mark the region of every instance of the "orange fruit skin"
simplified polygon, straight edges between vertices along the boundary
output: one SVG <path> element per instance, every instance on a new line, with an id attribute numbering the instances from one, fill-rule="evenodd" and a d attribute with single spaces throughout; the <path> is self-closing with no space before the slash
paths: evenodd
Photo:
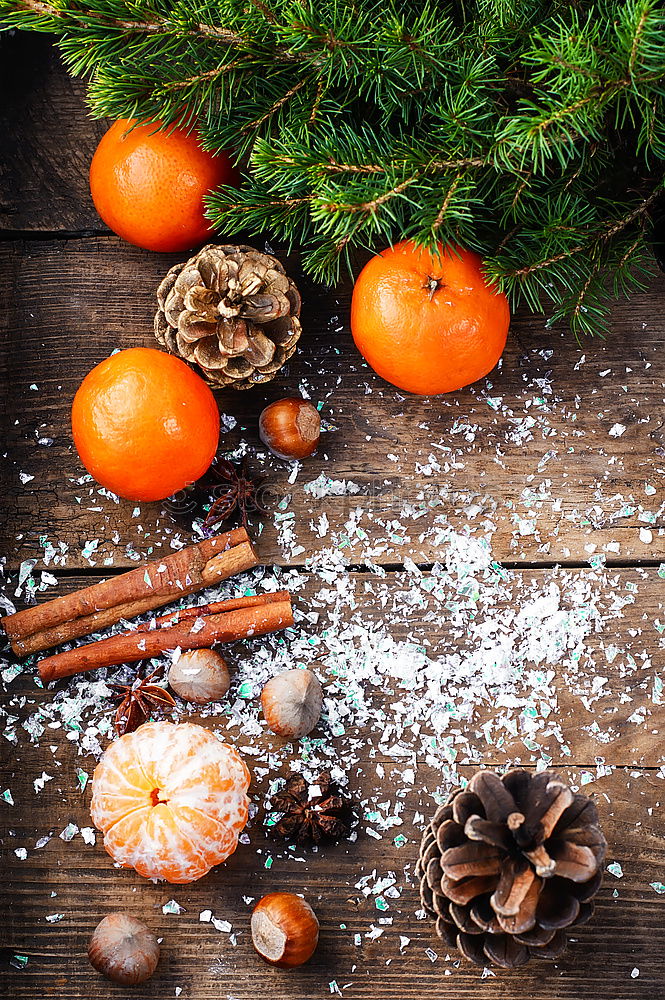
<path id="1" fill-rule="evenodd" d="M 409 241 L 402 241 L 373 257 L 362 270 L 354 286 L 351 309 L 351 330 L 356 345 L 371 367 L 383 378 L 402 389 L 415 394 L 439 394 L 457 390 L 488 374 L 498 362 L 505 346 L 510 320 L 510 312 L 506 296 L 488 283 L 483 275 L 481 258 L 471 251 L 440 246 L 440 256 Z"/>
<path id="2" fill-rule="evenodd" d="M 225 183 L 237 185 L 240 177 L 226 153 L 214 155 L 203 150 L 195 137 L 180 129 L 164 132 L 155 131 L 158 125 L 137 125 L 128 132 L 135 120 L 121 119 L 113 124 L 101 139 L 90 165 L 90 186 L 93 202 L 102 220 L 118 235 L 130 243 L 149 250 L 172 252 L 189 249 L 205 241 L 211 232 L 211 224 L 204 216 L 203 196 L 211 189 Z"/>
<path id="3" fill-rule="evenodd" d="M 155 349 L 133 348 L 118 352 L 100 363 L 85 377 L 74 398 L 72 408 L 72 429 L 75 446 L 86 470 L 102 485 L 125 499 L 148 501 L 164 499 L 202 476 L 211 464 L 217 450 L 220 428 L 219 410 L 209 386 L 180 359 Z"/>
<path id="4" fill-rule="evenodd" d="M 108 747 L 94 771 L 92 783 L 91 817 L 96 827 L 104 833 L 104 848 L 117 863 L 147 878 L 159 878 L 175 884 L 185 884 L 200 878 L 235 851 L 239 836 L 248 819 L 250 773 L 239 753 L 203 727 L 189 723 L 156 722 L 143 724 L 134 732 L 123 736 Z"/>

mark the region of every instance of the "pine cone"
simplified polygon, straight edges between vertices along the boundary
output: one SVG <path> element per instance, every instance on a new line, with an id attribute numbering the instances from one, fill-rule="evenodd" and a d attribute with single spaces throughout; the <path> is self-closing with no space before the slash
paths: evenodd
<path id="1" fill-rule="evenodd" d="M 171 268 L 158 288 L 157 297 L 159 307 L 155 317 L 155 334 L 157 341 L 171 353 L 199 366 L 208 382 L 215 386 L 231 386 L 240 390 L 271 380 L 294 352 L 301 333 L 300 320 L 301 296 L 277 258 L 247 246 L 224 246 L 208 245 L 188 261 Z"/>
<path id="2" fill-rule="evenodd" d="M 437 934 L 451 947 L 457 947 L 464 956 L 480 966 L 490 963 L 509 969 L 525 964 L 532 955 L 556 959 L 566 947 L 565 928 L 585 923 L 593 913 L 593 899 L 601 883 L 606 841 L 600 829 L 595 804 L 584 794 L 576 794 L 551 770 L 535 774 L 522 770 L 512 770 L 501 777 L 490 771 L 477 772 L 465 790 L 456 790 L 434 815 L 423 836 L 417 870 L 423 907 L 436 921 Z"/>

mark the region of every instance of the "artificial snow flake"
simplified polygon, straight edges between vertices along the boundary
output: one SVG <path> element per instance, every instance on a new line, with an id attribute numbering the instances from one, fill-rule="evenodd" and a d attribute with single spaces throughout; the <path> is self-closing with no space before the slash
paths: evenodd
<path id="1" fill-rule="evenodd" d="M 425 823 L 425 796 L 441 801 L 461 778 L 461 766 L 497 759 L 544 771 L 559 759 L 578 760 L 570 719 L 576 707 L 587 721 L 582 735 L 599 749 L 573 770 L 577 787 L 596 786 L 600 797 L 613 770 L 604 749 L 632 726 L 648 734 L 654 707 L 665 700 L 660 661 L 653 655 L 665 632 L 665 616 L 646 601 L 627 638 L 624 622 L 647 588 L 646 574 L 625 575 L 611 561 L 648 545 L 657 561 L 662 518 L 656 487 L 637 478 L 631 488 L 619 478 L 620 444 L 601 443 L 615 493 L 599 478 L 584 501 L 556 494 L 552 484 L 567 455 L 580 455 L 582 398 L 562 404 L 548 378 L 538 377 L 521 396 L 483 383 L 470 406 L 448 399 L 417 423 L 418 454 L 402 448 L 394 436 L 366 435 L 387 473 L 376 477 L 330 464 L 308 481 L 307 464 L 294 463 L 282 475 L 283 494 L 271 516 L 283 566 L 262 567 L 208 590 L 200 602 L 288 589 L 294 594 L 296 622 L 287 630 L 249 644 L 238 664 L 227 707 L 201 706 L 201 720 L 222 738 L 234 741 L 267 785 L 279 774 L 299 775 L 311 786 L 324 770 L 349 794 L 358 795 L 360 822 L 351 839 L 364 838 L 377 866 L 391 849 L 396 873 L 365 867 L 354 873 L 359 895 L 367 901 L 365 924 L 349 932 L 360 963 L 363 942 L 385 937 L 394 954 L 415 945 L 399 931 L 400 896 L 413 880 L 411 849 Z M 112 733 L 105 714 L 110 684 L 130 681 L 134 671 L 122 666 L 80 676 L 9 710 L 3 719 L 5 739 L 72 751 L 50 767 L 66 792 L 83 792 Z M 324 684 L 324 709 L 318 730 L 298 744 L 264 743 L 258 695 L 269 678 L 291 666 L 314 667 Z M 505 469 L 511 455 L 535 445 L 530 471 L 509 498 L 493 494 L 489 476 L 477 492 L 471 462 L 490 434 L 490 454 Z M 109 533 L 124 559 L 139 563 L 154 545 L 155 552 L 182 549 L 191 539 L 170 525 L 145 530 L 138 506 L 133 510 L 133 540 Z M 240 837 L 260 870 L 302 863 L 307 859 L 290 845 L 267 854 L 251 829 Z M 32 558 L 11 575 L 9 594 L 19 585 L 21 603 L 34 603 L 40 588 L 54 585 L 55 577 L 38 571 Z M 101 513 L 119 501 L 83 476 L 75 486 L 81 508 Z M 48 568 L 67 566 L 67 543 L 42 535 L 36 553 Z M 5 685 L 31 684 L 32 668 L 4 662 L 0 674 Z M 219 931 L 235 944 L 232 923 L 200 909 L 201 932 Z M 57 837 L 95 843 L 94 828 L 69 824 Z M 601 437 L 620 438 L 628 428 L 599 412 Z M 565 565 L 532 573 L 510 567 L 539 557 Z M 83 558 L 101 562 L 99 538 L 83 544 Z M 332 399 L 305 379 L 302 391 L 328 406 Z M 53 776 L 36 770 L 29 775 L 37 794 Z M 185 912 L 174 899 L 163 905 L 165 915 Z M 568 532 L 579 533 L 579 548 L 565 549 Z M 619 880 L 624 872 L 616 861 L 607 870 Z M 588 562 L 580 569 L 565 568 L 576 557 Z M 663 882 L 651 882 L 652 892 L 665 896 Z M 14 848 L 16 859 L 26 860 L 28 848 Z M 665 563 L 648 574 L 665 579 Z M 14 801 L 9 788 L 1 796 L 9 807 Z M 438 954 L 429 948 L 426 956 L 444 966 Z M 51 836 L 42 836 L 34 846 L 46 847 Z M 13 611 L 8 597 L 0 598 L 3 609 Z M 655 467 L 648 473 L 661 490 Z M 221 418 L 230 429 L 236 418 Z M 424 798 L 415 811 L 416 792 Z"/>
<path id="2" fill-rule="evenodd" d="M 47 772 L 42 772 L 41 777 L 34 779 L 33 783 L 34 789 L 36 793 L 40 792 L 44 787 L 47 782 L 52 780 L 53 776 L 46 773 Z"/>
<path id="3" fill-rule="evenodd" d="M 162 912 L 166 915 L 173 914 L 177 915 L 185 911 L 184 907 L 177 903 L 176 899 L 172 899 L 164 903 L 162 907 Z"/>

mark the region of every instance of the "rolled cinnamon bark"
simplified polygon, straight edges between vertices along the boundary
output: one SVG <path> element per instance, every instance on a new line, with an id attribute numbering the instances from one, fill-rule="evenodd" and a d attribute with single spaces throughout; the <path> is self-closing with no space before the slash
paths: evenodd
<path id="1" fill-rule="evenodd" d="M 135 662 L 153 657 L 178 648 L 185 649 L 206 648 L 217 642 L 225 643 L 261 636 L 293 625 L 293 616 L 289 592 L 283 591 L 277 593 L 240 598 L 208 605 L 191 608 L 173 614 L 178 617 L 175 624 L 168 624 L 173 616 L 168 615 L 156 620 L 158 627 L 152 629 L 149 624 L 139 626 L 135 631 L 120 634 L 42 659 L 39 664 L 39 676 L 45 683 L 100 667 Z"/>
<path id="2" fill-rule="evenodd" d="M 237 528 L 171 554 L 113 578 L 0 619 L 0 624 L 9 638 L 14 652 L 21 657 L 100 630 L 123 619 L 129 619 L 167 604 L 258 565 L 258 559 L 245 529 Z"/>

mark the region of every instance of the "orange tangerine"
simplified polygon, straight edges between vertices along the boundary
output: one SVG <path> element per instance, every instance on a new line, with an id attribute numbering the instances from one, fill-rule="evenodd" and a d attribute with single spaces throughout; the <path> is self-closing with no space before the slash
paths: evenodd
<path id="1" fill-rule="evenodd" d="M 191 723 L 156 722 L 147 724 L 115 741 L 105 752 L 93 774 L 91 812 L 93 824 L 104 833 L 104 847 L 114 860 L 148 878 L 161 878 L 171 883 L 184 884 L 200 878 L 235 852 L 239 835 L 248 819 L 250 772 L 238 752 L 202 727 Z"/>
<path id="2" fill-rule="evenodd" d="M 382 377 L 401 389 L 418 394 L 438 394 L 458 390 L 487 375 L 498 362 L 505 347 L 510 321 L 509 305 L 505 295 L 486 279 L 481 258 L 472 251 L 439 244 L 438 252 L 417 246 L 413 241 L 405 240 L 379 253 L 366 264 L 354 286 L 351 309 L 351 330 L 356 345 L 370 366 Z"/>
<path id="3" fill-rule="evenodd" d="M 227 153 L 214 154 L 202 149 L 196 136 L 178 128 L 159 129 L 159 125 L 137 124 L 135 120 L 121 119 L 113 124 L 102 138 L 92 160 L 90 170 L 90 188 L 94 204 L 102 220 L 117 234 L 129 242 L 140 247 L 161 252 L 186 250 L 202 243 L 209 237 L 212 228 L 204 213 L 204 195 L 221 184 L 238 185 L 239 175 Z"/>
<path id="4" fill-rule="evenodd" d="M 173 356 L 152 348 L 131 348 L 114 353 L 91 370 L 80 385 L 72 404 L 72 430 L 75 446 L 86 469 L 99 483 L 123 498 L 146 501 L 162 500 L 192 483 L 206 472 L 216 454 L 220 428 L 219 410 L 210 388 L 186 363 Z"/>

